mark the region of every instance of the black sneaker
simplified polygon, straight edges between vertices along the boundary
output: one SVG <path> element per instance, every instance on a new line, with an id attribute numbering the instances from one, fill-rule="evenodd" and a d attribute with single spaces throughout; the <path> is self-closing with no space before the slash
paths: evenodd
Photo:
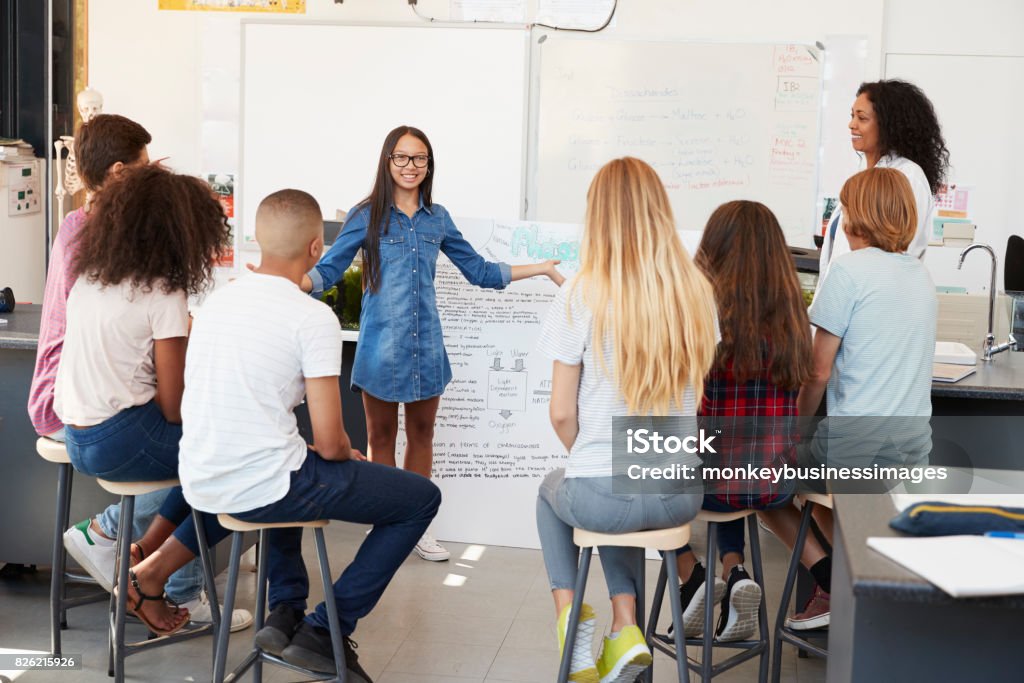
<path id="1" fill-rule="evenodd" d="M 276 606 L 269 615 L 263 628 L 258 631 L 255 637 L 255 645 L 269 654 L 280 657 L 285 649 L 289 644 L 299 624 L 304 619 L 304 611 L 282 604 Z"/>
<path id="2" fill-rule="evenodd" d="M 698 561 L 695 566 L 689 579 L 679 588 L 684 624 L 684 636 L 689 637 L 697 637 L 702 634 L 704 622 L 704 607 L 706 572 L 704 565 Z M 713 592 L 713 601 L 720 601 L 725 592 L 725 582 L 716 577 Z M 669 635 L 675 631 L 671 624 L 668 630 Z"/>
<path id="3" fill-rule="evenodd" d="M 740 641 L 750 638 L 757 628 L 759 611 L 762 595 L 762 588 L 750 578 L 744 567 L 737 565 L 731 570 L 726 592 L 721 602 L 721 611 L 716 633 L 716 640 L 723 642 Z"/>
<path id="4" fill-rule="evenodd" d="M 303 621 L 283 653 L 283 659 L 289 663 L 312 671 L 332 674 L 336 673 L 333 655 L 333 650 L 329 631 Z M 348 683 L 373 683 L 370 678 L 358 663 L 358 655 L 354 652 L 359 646 L 347 636 L 343 636 L 342 640 L 347 672 Z"/>

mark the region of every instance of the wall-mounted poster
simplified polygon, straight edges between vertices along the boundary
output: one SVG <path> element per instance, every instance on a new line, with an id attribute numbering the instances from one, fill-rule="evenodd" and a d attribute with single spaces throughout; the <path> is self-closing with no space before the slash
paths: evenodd
<path id="1" fill-rule="evenodd" d="M 222 173 L 208 173 L 203 176 L 219 199 L 223 207 L 231 229 L 231 247 L 224 252 L 216 262 L 216 267 L 235 268 L 235 253 L 238 231 L 237 233 L 234 208 L 235 190 L 235 183 L 234 174 Z"/>
<path id="2" fill-rule="evenodd" d="M 159 0 L 158 8 L 162 10 L 197 11 L 255 12 L 289 14 L 304 14 L 306 10 L 306 0 Z"/>

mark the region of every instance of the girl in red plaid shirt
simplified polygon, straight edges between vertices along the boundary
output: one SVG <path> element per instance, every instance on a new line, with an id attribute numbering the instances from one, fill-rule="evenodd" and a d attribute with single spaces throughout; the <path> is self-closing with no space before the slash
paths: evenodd
<path id="1" fill-rule="evenodd" d="M 799 388 L 810 372 L 811 330 L 796 272 L 782 231 L 774 214 L 765 205 L 750 201 L 732 201 L 717 208 L 705 228 L 695 261 L 712 283 L 718 308 L 721 337 L 715 363 L 705 382 L 701 411 L 706 429 L 721 429 L 722 436 L 715 461 L 705 460 L 705 466 L 762 468 L 795 463 L 796 403 Z M 717 539 L 723 578 L 715 577 L 714 599 L 722 603 L 716 638 L 722 642 L 748 639 L 756 627 L 762 589 L 744 570 L 744 519 L 718 525 Z M 707 480 L 703 509 L 722 512 L 749 509 L 767 509 L 790 504 L 792 496 L 786 483 L 733 477 L 719 481 Z M 705 569 L 687 545 L 677 554 L 686 636 L 700 636 L 703 626 Z"/>

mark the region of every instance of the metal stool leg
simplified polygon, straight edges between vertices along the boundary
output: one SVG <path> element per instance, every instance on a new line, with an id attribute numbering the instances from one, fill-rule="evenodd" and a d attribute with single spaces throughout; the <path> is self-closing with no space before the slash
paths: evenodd
<path id="1" fill-rule="evenodd" d="M 663 553 L 663 575 L 667 576 L 668 589 L 674 627 L 673 631 L 676 649 L 677 676 L 680 683 L 689 683 L 689 663 L 687 654 L 680 592 L 678 588 L 679 584 L 678 569 L 676 565 L 676 556 L 674 552 Z M 652 620 L 657 614 L 652 606 Z M 659 587 L 663 586 L 659 578 Z M 704 681 L 711 680 L 705 676 Z"/>
<path id="2" fill-rule="evenodd" d="M 582 549 L 578 570 L 573 603 L 568 616 L 564 646 L 559 672 L 558 683 L 567 683 L 571 665 L 573 650 L 575 646 L 577 628 L 581 613 L 585 590 L 593 548 L 587 547 Z"/>
<path id="3" fill-rule="evenodd" d="M 717 522 L 709 522 L 707 526 L 707 565 L 705 585 L 704 625 L 701 670 L 702 681 L 706 683 L 711 681 L 713 672 L 713 655 L 714 633 L 713 623 L 714 597 L 714 588 L 717 569 L 716 565 L 717 561 Z"/>
<path id="4" fill-rule="evenodd" d="M 233 532 L 224 606 L 225 613 L 229 614 L 233 612 L 242 551 L 243 536 L 242 532 Z M 226 663 L 230 632 L 230 620 L 223 620 L 216 632 L 216 640 L 213 679 L 214 683 L 222 683 L 225 676 Z"/>
<path id="5" fill-rule="evenodd" d="M 657 622 L 662 606 L 667 584 L 667 572 L 665 564 L 670 561 L 675 562 L 676 555 L 674 551 L 662 552 L 663 561 L 660 568 L 652 603 L 650 614 L 644 634 L 646 643 L 649 649 L 653 649 L 652 645 Z M 645 674 L 645 683 L 653 683 L 653 662 Z"/>
<path id="6" fill-rule="evenodd" d="M 257 564 L 257 588 L 255 609 L 256 613 L 254 627 L 254 633 L 258 633 L 263 627 L 265 623 L 265 616 L 267 609 L 268 579 L 268 565 L 267 561 L 269 545 L 267 541 L 268 533 L 265 529 L 260 531 L 258 541 Z M 263 662 L 262 658 L 257 657 L 253 665 L 253 683 L 262 683 L 262 668 Z"/>
<path id="7" fill-rule="evenodd" d="M 636 578 L 634 582 L 634 586 L 636 599 L 635 604 L 635 617 L 638 628 L 643 629 L 645 624 L 646 578 L 646 563 L 645 550 L 641 549 L 639 557 Z M 652 683 L 653 679 L 653 661 L 652 665 L 647 668 L 638 680 L 642 680 L 646 683 Z"/>
<path id="8" fill-rule="evenodd" d="M 51 653 L 56 656 L 61 656 L 61 628 L 66 626 L 66 613 L 64 609 L 64 602 L 66 595 L 65 583 L 66 553 L 63 544 L 63 534 L 69 514 L 71 486 L 71 464 L 62 463 L 58 465 L 57 501 L 55 515 L 55 526 L 52 547 L 52 570 L 50 592 Z"/>
<path id="9" fill-rule="evenodd" d="M 203 573 L 204 585 L 210 605 L 213 633 L 212 659 L 215 663 L 217 650 L 216 645 L 221 623 L 221 615 L 216 592 L 215 577 L 211 550 L 208 545 L 203 516 L 200 511 L 193 509 L 192 515 Z M 231 619 L 229 612 L 228 627 L 230 628 Z"/>
<path id="10" fill-rule="evenodd" d="M 762 596 L 758 611 L 758 627 L 760 652 L 758 682 L 767 683 L 769 660 L 769 651 L 770 637 L 766 606 L 767 600 L 766 589 L 764 579 L 757 516 L 752 514 L 747 517 L 751 561 L 754 581 L 762 588 Z"/>
<path id="11" fill-rule="evenodd" d="M 122 496 L 117 545 L 118 561 L 117 588 L 117 599 L 111 629 L 113 660 L 113 676 L 116 683 L 123 683 L 124 679 L 125 645 L 125 626 L 127 597 L 128 575 L 130 560 L 131 537 L 133 525 L 134 507 L 134 496 Z"/>
<path id="12" fill-rule="evenodd" d="M 776 618 L 774 630 L 774 645 L 772 653 L 772 668 L 771 679 L 772 683 L 779 683 L 781 676 L 782 635 L 785 624 L 786 615 L 792 597 L 804 545 L 809 528 L 813 503 L 805 502 L 801 517 L 801 522 L 784 583 L 779 610 Z"/>
<path id="13" fill-rule="evenodd" d="M 63 466 L 68 468 L 68 472 L 65 505 L 61 522 L 61 545 L 61 568 L 60 597 L 61 601 L 60 608 L 60 626 L 62 630 L 68 629 L 67 618 L 67 580 L 66 576 L 67 560 L 67 554 L 62 541 L 63 532 L 70 526 L 70 507 L 72 496 L 74 477 L 74 468 L 69 464 Z"/>
<path id="14" fill-rule="evenodd" d="M 341 683 L 347 682 L 347 669 L 340 630 L 340 622 L 334 597 L 332 576 L 329 567 L 325 540 L 322 528 L 315 528 L 314 532 L 315 542 L 323 585 L 325 605 L 328 617 L 332 645 L 337 675 L 336 682 Z"/>

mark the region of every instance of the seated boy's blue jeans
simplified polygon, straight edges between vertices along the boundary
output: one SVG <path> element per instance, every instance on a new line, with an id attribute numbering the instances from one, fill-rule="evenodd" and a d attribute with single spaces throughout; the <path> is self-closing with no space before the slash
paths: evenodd
<path id="1" fill-rule="evenodd" d="M 354 631 L 357 620 L 370 612 L 377 603 L 395 573 L 408 556 L 436 514 L 441 501 L 440 491 L 429 479 L 397 468 L 364 461 L 326 461 L 313 451 L 308 451 L 303 465 L 291 474 L 289 492 L 280 501 L 231 516 L 249 522 L 289 522 L 328 519 L 373 525 L 352 561 L 333 585 L 342 634 L 349 635 Z M 304 604 L 308 582 L 300 550 L 301 530 L 276 530 L 270 539 L 268 570 L 271 587 L 270 605 L 287 604 L 298 607 Z M 175 530 L 175 537 L 193 552 L 198 553 L 194 527 L 190 517 Z M 211 546 L 230 533 L 217 523 L 215 515 L 203 513 L 204 524 Z M 321 603 L 305 620 L 313 625 L 329 629 L 325 605 Z"/>

